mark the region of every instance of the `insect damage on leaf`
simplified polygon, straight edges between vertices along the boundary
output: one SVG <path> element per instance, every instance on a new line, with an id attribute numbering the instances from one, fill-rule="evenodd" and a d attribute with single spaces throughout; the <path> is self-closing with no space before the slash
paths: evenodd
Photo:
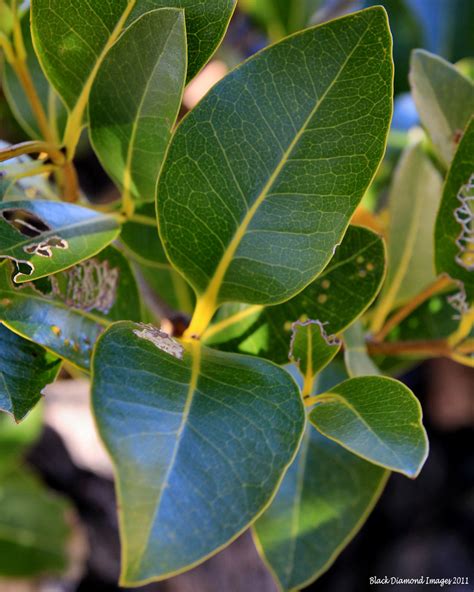
<path id="1" fill-rule="evenodd" d="M 66 304 L 75 308 L 81 309 L 85 311 L 90 311 L 95 309 L 107 314 L 115 303 L 119 277 L 119 268 L 110 268 L 108 260 L 100 262 L 94 259 L 90 259 L 75 266 L 66 272 L 68 278 L 65 299 Z"/>
<path id="2" fill-rule="evenodd" d="M 291 324 L 291 328 L 292 334 L 291 334 L 289 354 L 288 353 L 289 360 L 299 364 L 300 360 L 295 358 L 294 353 L 295 339 L 296 341 L 297 331 L 299 327 L 305 327 L 311 325 L 317 325 L 320 330 L 321 336 L 327 345 L 331 347 L 340 346 L 342 342 L 334 335 L 328 335 L 324 328 L 329 322 L 323 322 L 316 320 L 309 319 L 304 321 L 300 320 L 296 321 Z"/>
<path id="3" fill-rule="evenodd" d="M 40 241 L 37 243 L 31 244 L 24 247 L 24 251 L 29 254 L 35 254 L 42 257 L 47 257 L 49 258 L 53 256 L 52 249 L 54 247 L 61 249 L 67 249 L 68 245 L 67 241 L 57 236 L 54 236 L 42 241 Z"/>
<path id="4" fill-rule="evenodd" d="M 467 300 L 467 296 L 463 282 L 458 282 L 460 290 L 456 293 L 448 297 L 447 300 L 449 304 L 460 314 L 453 317 L 456 320 L 458 320 L 465 314 L 469 311 L 469 306 Z"/>
<path id="5" fill-rule="evenodd" d="M 89 312 L 94 310 L 108 314 L 115 303 L 119 284 L 119 267 L 111 268 L 108 260 L 100 261 L 96 259 L 91 259 L 80 263 L 69 269 L 58 274 L 45 277 L 33 281 L 15 285 L 16 289 L 31 288 L 46 298 L 59 299 L 69 307 Z"/>
<path id="6" fill-rule="evenodd" d="M 456 220 L 461 226 L 461 232 L 456 241 L 459 251 L 455 259 L 459 265 L 468 271 L 474 271 L 474 172 L 466 184 L 462 186 L 457 196 L 461 205 L 455 209 L 454 213 Z"/>
<path id="7" fill-rule="evenodd" d="M 168 334 L 151 324 L 140 323 L 141 330 L 134 330 L 133 333 L 140 338 L 151 342 L 159 349 L 171 355 L 180 360 L 183 359 L 184 348 Z"/>
<path id="8" fill-rule="evenodd" d="M 29 238 L 40 237 L 43 233 L 51 231 L 51 227 L 35 214 L 23 208 L 12 208 L 3 210 L 1 214 L 6 221 L 22 235 Z M 68 242 L 64 239 L 56 235 L 27 245 L 22 248 L 27 254 L 50 258 L 53 256 L 52 248 L 65 249 L 69 248 Z M 18 263 L 25 263 L 28 267 L 27 276 L 34 271 L 34 267 L 30 262 L 18 261 Z"/>

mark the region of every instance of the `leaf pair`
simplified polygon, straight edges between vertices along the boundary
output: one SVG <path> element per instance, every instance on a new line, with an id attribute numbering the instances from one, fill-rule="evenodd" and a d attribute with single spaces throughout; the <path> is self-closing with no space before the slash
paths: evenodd
<path id="1" fill-rule="evenodd" d="M 133 200 L 154 201 L 156 182 L 173 126 L 180 106 L 184 84 L 196 75 L 208 60 L 220 42 L 235 6 L 234 0 L 204 3 L 192 0 L 123 0 L 101 3 L 58 1 L 52 4 L 44 0 L 33 0 L 32 5 L 32 33 L 36 50 L 45 73 L 68 107 L 69 116 L 64 138 L 67 149 L 73 154 L 87 110 L 92 144 L 105 169 L 122 190 L 124 203 L 129 213 L 133 210 Z"/>

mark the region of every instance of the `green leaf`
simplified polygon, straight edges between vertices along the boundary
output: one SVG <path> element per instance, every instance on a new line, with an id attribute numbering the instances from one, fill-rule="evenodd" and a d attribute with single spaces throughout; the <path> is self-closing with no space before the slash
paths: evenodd
<path id="1" fill-rule="evenodd" d="M 201 334 L 220 303 L 231 301 L 264 304 L 276 304 L 292 297 L 312 281 L 325 267 L 345 232 L 351 216 L 372 178 L 383 154 L 391 110 L 392 74 L 391 39 L 384 10 L 379 7 L 360 12 L 294 35 L 258 53 L 219 82 L 179 126 L 173 138 L 158 186 L 158 213 L 161 237 L 170 260 L 194 287 L 199 298 L 192 332 Z"/>
<path id="2" fill-rule="evenodd" d="M 66 108 L 56 93 L 50 85 L 42 70 L 35 53 L 32 42 L 30 28 L 30 17 L 28 10 L 21 19 L 21 28 L 26 54 L 26 65 L 41 104 L 49 122 L 49 127 L 59 144 L 64 132 L 67 116 Z M 5 59 L 2 86 L 9 105 L 16 119 L 23 129 L 31 138 L 35 139 L 43 137 L 32 109 L 30 101 L 24 90 L 23 86 L 11 65 Z"/>
<path id="3" fill-rule="evenodd" d="M 474 304 L 474 117 L 469 123 L 462 137 L 446 179 L 441 203 L 436 221 L 435 236 L 435 265 L 438 273 L 446 273 L 453 279 L 462 282 L 467 300 L 466 305 Z"/>
<path id="4" fill-rule="evenodd" d="M 194 293 L 190 287 L 180 274 L 170 265 L 166 267 L 157 267 L 152 264 L 138 263 L 138 272 L 155 295 L 174 311 L 190 315 L 193 311 L 195 300 Z"/>
<path id="5" fill-rule="evenodd" d="M 235 0 L 214 0 L 206 2 L 199 0 L 113 0 L 94 2 L 86 0 L 76 0 L 72 3 L 68 0 L 32 0 L 32 32 L 35 48 L 45 73 L 76 118 L 74 125 L 80 125 L 93 81 L 105 56 L 127 25 L 143 14 L 157 8 L 185 8 L 189 50 L 188 80 L 197 73 L 207 61 L 221 41 L 235 6 Z M 165 33 L 158 29 L 157 36 Z M 142 54 L 137 65 L 145 58 Z"/>
<path id="6" fill-rule="evenodd" d="M 67 514 L 71 511 L 68 503 L 45 489 L 41 483 L 28 472 L 23 469 L 0 475 L 0 503 L 2 510 L 0 517 L 0 576 L 6 577 L 27 578 L 63 572 L 68 565 L 67 544 L 71 533 Z"/>
<path id="7" fill-rule="evenodd" d="M 282 590 L 299 590 L 315 580 L 331 566 L 340 553 L 360 529 L 380 496 L 388 476 L 388 472 L 355 456 L 321 435 L 308 425 L 297 456 L 287 473 L 272 504 L 255 523 L 254 530 L 257 548 L 279 584 Z"/>
<path id="8" fill-rule="evenodd" d="M 385 272 L 385 251 L 384 244 L 380 237 L 366 228 L 350 226 L 329 264 L 313 283 L 291 300 L 283 304 L 265 308 L 259 307 L 240 307 L 233 318 L 218 313 L 217 323 L 208 330 L 204 336 L 206 343 L 221 349 L 252 353 L 272 360 L 278 363 L 288 362 L 289 345 L 291 337 L 291 323 L 297 320 L 314 319 L 324 323 L 325 331 L 329 334 L 338 334 L 359 317 L 371 304 L 379 291 Z"/>
<path id="9" fill-rule="evenodd" d="M 154 201 L 156 184 L 170 137 L 180 106 L 186 74 L 186 36 L 183 10 L 161 9 L 146 13 L 128 27 L 106 55 L 94 81 L 89 100 L 90 137 L 94 149 L 105 169 L 121 189 L 125 203 L 132 198 L 141 201 Z"/>
<path id="10" fill-rule="evenodd" d="M 326 366 L 331 362 L 338 352 L 342 343 L 333 336 L 328 336 L 323 325 L 320 321 L 307 320 L 309 321 L 297 321 L 292 324 L 292 336 L 289 355 L 290 360 L 298 366 L 301 373 L 310 380 Z"/>
<path id="11" fill-rule="evenodd" d="M 379 376 L 364 376 L 346 380 L 322 395 L 318 395 L 315 399 L 316 404 L 309 416 L 310 421 L 321 433 L 337 442 L 350 451 L 373 463 L 413 478 L 418 475 L 427 457 L 428 451 L 428 443 L 426 433 L 422 424 L 422 413 L 420 404 L 411 391 L 403 384 L 393 379 Z"/>
<path id="12" fill-rule="evenodd" d="M 474 111 L 474 84 L 466 78 L 452 65 L 440 57 L 423 50 L 415 50 L 412 54 L 411 60 L 410 81 L 414 100 L 422 123 L 428 132 L 437 150 L 445 165 L 449 166 L 457 146 L 459 135 L 466 126 Z"/>
<path id="13" fill-rule="evenodd" d="M 172 267 L 167 258 L 158 233 L 157 223 L 154 203 L 148 203 L 139 207 L 131 220 L 123 224 L 120 238 L 127 254 L 136 264 L 139 272 L 153 291 L 171 308 L 186 313 L 192 313 L 194 302 L 194 295 L 192 289 L 177 271 Z"/>
<path id="14" fill-rule="evenodd" d="M 159 236 L 154 204 L 150 203 L 138 207 L 132 219 L 127 221 L 123 224 L 120 239 L 124 245 L 129 255 L 139 262 L 149 264 L 153 264 L 157 267 L 165 268 L 169 268 L 170 264 L 167 258 L 161 241 Z"/>
<path id="15" fill-rule="evenodd" d="M 233 13 L 236 6 L 236 0 L 138 0 L 128 22 L 149 10 L 160 8 L 177 8 L 184 9 L 186 22 L 188 57 L 187 82 L 194 78 L 208 61 L 222 41 Z"/>
<path id="16" fill-rule="evenodd" d="M 436 279 L 433 261 L 434 255 L 433 236 L 437 210 L 441 199 L 442 187 L 442 178 L 423 151 L 421 145 L 417 144 L 406 149 L 399 162 L 389 191 L 389 217 L 390 221 L 387 245 L 388 258 L 387 275 L 374 318 L 372 327 L 375 332 L 379 330 L 390 311 L 394 308 L 412 299 Z"/>
<path id="17" fill-rule="evenodd" d="M 20 287 L 14 286 L 10 278 L 11 272 L 6 264 L 0 265 L 0 317 L 7 326 L 20 335 L 43 346 L 56 355 L 67 360 L 81 368 L 88 369 L 93 346 L 101 332 L 114 321 L 125 319 L 140 320 L 140 300 L 135 280 L 128 262 L 120 252 L 110 246 L 92 259 L 84 262 L 68 270 L 40 282 L 24 284 Z"/>
<path id="18" fill-rule="evenodd" d="M 136 585 L 165 578 L 199 563 L 238 536 L 268 505 L 298 447 L 304 424 L 304 410 L 296 384 L 284 370 L 266 361 L 207 349 L 196 341 L 178 344 L 152 326 L 117 323 L 105 332 L 97 343 L 93 363 L 93 407 L 100 433 L 110 453 L 116 468 L 123 557 L 121 585 Z"/>
<path id="19" fill-rule="evenodd" d="M 0 203 L 0 258 L 8 258 L 17 262 L 19 269 L 14 280 L 19 283 L 34 280 L 60 271 L 96 254 L 115 239 L 119 232 L 119 224 L 115 218 L 76 205 L 39 201 L 16 201 Z"/>
<path id="20" fill-rule="evenodd" d="M 344 344 L 344 357 L 345 365 L 350 377 L 374 375 L 380 375 L 380 371 L 370 357 L 367 351 L 364 330 L 361 322 L 356 322 L 344 332 L 343 338 Z"/>
<path id="21" fill-rule="evenodd" d="M 54 381 L 60 367 L 60 361 L 40 347 L 15 334 L 0 324 L 0 410 L 10 413 L 17 422 L 23 419 L 41 398 L 41 391 L 48 384 Z"/>

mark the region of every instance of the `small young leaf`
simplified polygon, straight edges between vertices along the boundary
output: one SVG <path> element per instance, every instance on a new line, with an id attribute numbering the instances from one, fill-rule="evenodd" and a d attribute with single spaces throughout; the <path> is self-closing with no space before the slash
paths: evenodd
<path id="1" fill-rule="evenodd" d="M 372 178 L 382 157 L 391 113 L 392 71 L 391 40 L 384 8 L 376 7 L 298 33 L 258 53 L 219 82 L 181 124 L 174 135 L 158 186 L 158 214 L 162 239 L 170 260 L 193 286 L 199 297 L 193 330 L 200 335 L 219 303 L 234 301 L 261 304 L 275 304 L 288 299 L 303 289 L 326 265 L 345 232 L 351 216 Z"/>
<path id="2" fill-rule="evenodd" d="M 309 318 L 323 322 L 326 333 L 335 334 L 340 333 L 368 308 L 378 293 L 385 273 L 385 251 L 383 242 L 380 237 L 366 228 L 350 226 L 329 264 L 313 283 L 288 302 L 278 305 L 265 308 L 257 307 L 248 307 L 235 311 L 235 323 L 228 317 L 231 311 L 226 315 L 218 312 L 216 325 L 210 327 L 204 337 L 206 343 L 223 350 L 255 354 L 279 363 L 287 363 L 291 333 L 291 325 L 294 321 Z"/>
<path id="3" fill-rule="evenodd" d="M 21 28 L 26 54 L 26 66 L 39 99 L 47 118 L 54 138 L 60 143 L 64 132 L 67 116 L 66 108 L 54 90 L 50 85 L 41 68 L 33 48 L 30 29 L 30 16 L 28 11 L 21 19 Z M 5 60 L 2 85 L 9 105 L 17 121 L 32 139 L 44 138 L 38 125 L 36 117 L 32 109 L 30 99 L 26 94 L 22 84 L 11 65 Z"/>
<path id="4" fill-rule="evenodd" d="M 376 375 L 380 375 L 380 371 L 370 357 L 367 351 L 363 327 L 360 322 L 356 322 L 344 332 L 343 338 L 344 346 L 344 359 L 346 368 L 350 377 Z"/>
<path id="5" fill-rule="evenodd" d="M 357 457 L 323 436 L 308 425 L 297 456 L 284 478 L 279 490 L 271 505 L 255 523 L 254 530 L 257 548 L 278 582 L 283 591 L 300 590 L 315 580 L 331 566 L 340 553 L 360 529 L 380 496 L 388 476 L 386 471 Z"/>
<path id="6" fill-rule="evenodd" d="M 466 306 L 474 304 L 474 118 L 472 118 L 464 133 L 446 178 L 441 204 L 436 221 L 435 236 L 435 259 L 437 273 L 447 273 L 450 277 L 463 283 L 466 296 Z"/>
<path id="7" fill-rule="evenodd" d="M 318 321 L 308 320 L 310 321 L 297 321 L 292 324 L 292 335 L 289 354 L 290 360 L 298 366 L 300 371 L 305 377 L 312 378 L 326 366 L 327 366 L 340 350 L 341 342 L 333 336 L 327 335 L 324 325 Z"/>
<path id="8" fill-rule="evenodd" d="M 2 535 L 0 541 L 0 577 L 30 578 L 63 572 L 67 566 L 67 543 L 71 533 L 66 514 L 71 511 L 69 503 L 51 493 L 34 477 L 27 470 L 18 470 L 2 473 L 0 477 L 0 503 L 2 510 L 0 514 L 0 531 Z"/>
<path id="9" fill-rule="evenodd" d="M 156 184 L 172 129 L 179 111 L 186 74 L 186 37 L 183 11 L 174 9 L 161 9 L 145 13 L 127 28 L 105 57 L 92 86 L 89 102 L 90 137 L 95 151 L 105 169 L 122 190 L 124 201 L 131 198 L 141 201 L 154 201 Z"/>
<path id="10" fill-rule="evenodd" d="M 60 361 L 47 352 L 41 347 L 22 338 L 0 324 L 0 410 L 10 413 L 17 422 L 23 419 L 41 398 L 41 391 L 46 385 L 52 383 L 55 379 L 60 367 Z"/>
<path id="11" fill-rule="evenodd" d="M 442 178 L 418 144 L 405 149 L 395 172 L 389 195 L 389 215 L 390 223 L 387 250 L 388 254 L 387 275 L 374 319 L 374 331 L 379 330 L 389 312 L 394 308 L 414 297 L 435 280 L 436 276 L 433 263 L 433 235 L 437 209 L 441 200 Z"/>
<path id="12" fill-rule="evenodd" d="M 366 376 L 348 379 L 322 395 L 318 395 L 316 403 L 309 416 L 311 423 L 323 434 L 364 459 L 412 478 L 417 476 L 425 462 L 428 452 L 428 443 L 426 433 L 422 423 L 422 413 L 420 404 L 411 391 L 403 384 L 393 379 L 379 376 Z"/>
<path id="13" fill-rule="evenodd" d="M 41 283 L 28 283 L 18 287 L 14 286 L 10 278 L 11 274 L 10 266 L 6 264 L 0 265 L 0 316 L 6 325 L 19 334 L 45 347 L 59 356 L 84 369 L 89 369 L 91 352 L 95 342 L 106 326 L 115 321 L 125 319 L 140 320 L 140 300 L 135 280 L 127 260 L 114 247 L 109 247 L 92 259 L 85 261 L 62 273 L 47 278 Z"/>
<path id="14" fill-rule="evenodd" d="M 249 357 L 212 351 L 195 342 L 180 345 L 156 329 L 124 322 L 111 326 L 98 341 L 93 360 L 93 407 L 100 433 L 116 465 L 122 545 L 124 550 L 121 581 L 122 585 L 134 585 L 167 577 L 204 560 L 242 532 L 267 506 L 298 447 L 304 424 L 304 411 L 296 384 L 285 371 L 268 362 Z"/>
<path id="15" fill-rule="evenodd" d="M 415 50 L 412 54 L 411 60 L 410 79 L 414 100 L 421 120 L 445 165 L 449 166 L 457 146 L 459 134 L 463 131 L 474 111 L 474 84 L 466 78 L 452 65 L 440 57 L 423 50 Z"/>
<path id="16" fill-rule="evenodd" d="M 14 280 L 19 283 L 34 280 L 58 272 L 95 255 L 115 239 L 121 229 L 115 218 L 76 205 L 37 200 L 37 201 L 16 201 L 0 203 L 0 258 L 7 258 L 17 262 L 19 269 Z"/>

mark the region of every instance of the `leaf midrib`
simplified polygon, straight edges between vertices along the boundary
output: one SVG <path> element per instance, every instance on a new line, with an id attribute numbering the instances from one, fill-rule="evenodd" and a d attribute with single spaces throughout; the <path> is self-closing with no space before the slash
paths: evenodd
<path id="1" fill-rule="evenodd" d="M 200 296 L 199 300 L 209 303 L 210 308 L 215 310 L 218 300 L 219 292 L 226 273 L 241 242 L 247 229 L 254 217 L 260 206 L 263 202 L 282 171 L 294 149 L 305 132 L 309 124 L 316 114 L 326 97 L 338 80 L 356 50 L 358 49 L 368 30 L 370 25 L 368 24 L 365 30 L 361 35 L 356 43 L 345 59 L 339 70 L 333 79 L 319 99 L 287 148 L 279 162 L 255 201 L 245 215 L 223 255 L 205 292 Z"/>

